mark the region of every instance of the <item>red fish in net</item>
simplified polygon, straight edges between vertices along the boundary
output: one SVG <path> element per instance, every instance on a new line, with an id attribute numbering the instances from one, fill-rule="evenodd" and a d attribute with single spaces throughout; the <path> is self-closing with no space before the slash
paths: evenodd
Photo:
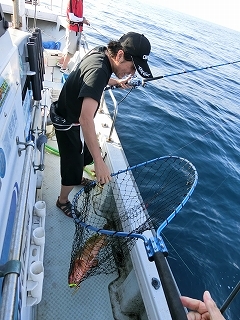
<path id="1" fill-rule="evenodd" d="M 100 251 L 106 244 L 106 240 L 107 236 L 102 234 L 101 235 L 97 234 L 92 236 L 85 242 L 84 247 L 79 250 L 79 251 L 74 260 L 68 279 L 69 286 L 72 287 L 79 288 L 81 281 L 85 278 L 92 267 L 96 266 L 98 262 L 97 257 Z"/>

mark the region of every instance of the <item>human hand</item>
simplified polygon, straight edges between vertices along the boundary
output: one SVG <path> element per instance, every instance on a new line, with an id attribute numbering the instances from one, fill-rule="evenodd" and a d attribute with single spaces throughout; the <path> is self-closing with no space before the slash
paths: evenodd
<path id="1" fill-rule="evenodd" d="M 97 181 L 102 185 L 106 183 L 110 182 L 111 178 L 111 175 L 109 170 L 107 166 L 103 160 L 101 161 L 94 161 L 94 168 Z"/>
<path id="2" fill-rule="evenodd" d="M 128 84 L 128 82 L 132 77 L 131 75 L 126 78 L 122 79 L 118 79 L 117 82 L 117 87 L 119 87 L 123 89 L 126 89 L 131 87 L 132 86 Z"/>
<path id="3" fill-rule="evenodd" d="M 188 320 L 225 320 L 213 299 L 211 297 L 210 293 L 206 290 L 203 295 L 203 302 L 199 300 L 190 298 L 189 297 L 185 297 L 183 296 L 179 298 L 181 299 L 183 306 L 184 306 L 193 311 L 190 311 L 187 315 Z"/>
<path id="4" fill-rule="evenodd" d="M 83 23 L 89 26 L 90 26 L 90 22 L 84 17 L 83 18 Z"/>

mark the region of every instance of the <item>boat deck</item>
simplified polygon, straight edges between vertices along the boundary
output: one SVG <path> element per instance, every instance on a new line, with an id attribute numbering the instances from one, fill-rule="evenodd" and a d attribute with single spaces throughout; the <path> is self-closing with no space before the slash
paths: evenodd
<path id="1" fill-rule="evenodd" d="M 60 185 L 59 162 L 59 157 L 55 155 L 46 153 L 44 177 L 42 193 L 42 197 L 46 204 L 46 221 L 45 225 L 46 239 L 44 262 L 44 278 L 42 300 L 37 307 L 37 319 L 51 320 L 53 319 L 57 320 L 80 319 L 100 319 L 109 320 L 113 319 L 112 309 L 109 296 L 108 286 L 112 281 L 118 277 L 117 273 L 106 275 L 102 274 L 89 278 L 83 282 L 77 292 L 74 293 L 74 289 L 68 288 L 68 271 L 70 263 L 72 244 L 75 228 L 73 220 L 65 216 L 55 205 L 59 193 Z M 71 193 L 72 197 L 79 188 L 79 187 Z"/>

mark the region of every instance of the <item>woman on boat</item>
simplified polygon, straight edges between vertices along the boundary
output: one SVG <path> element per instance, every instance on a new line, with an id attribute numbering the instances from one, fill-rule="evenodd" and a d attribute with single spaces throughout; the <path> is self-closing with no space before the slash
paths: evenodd
<path id="1" fill-rule="evenodd" d="M 143 78 L 153 78 L 147 62 L 151 47 L 150 43 L 144 35 L 133 32 L 129 32 L 121 37 L 118 41 L 110 41 L 107 46 L 100 46 L 95 48 L 88 53 L 69 75 L 61 91 L 57 105 L 56 114 L 65 119 L 67 123 L 78 123 L 80 126 L 74 126 L 66 131 L 60 131 L 56 130 L 56 134 L 60 155 L 61 181 L 61 192 L 56 204 L 67 216 L 72 217 L 71 210 L 71 204 L 68 198 L 69 194 L 75 185 L 85 184 L 82 175 L 84 166 L 94 161 L 94 168 L 97 180 L 101 185 L 109 182 L 111 178 L 110 172 L 102 157 L 94 125 L 94 117 L 97 111 L 104 88 L 108 85 L 119 86 L 126 89 L 129 76 L 133 76 L 136 70 Z M 110 78 L 113 72 L 117 78 Z"/>

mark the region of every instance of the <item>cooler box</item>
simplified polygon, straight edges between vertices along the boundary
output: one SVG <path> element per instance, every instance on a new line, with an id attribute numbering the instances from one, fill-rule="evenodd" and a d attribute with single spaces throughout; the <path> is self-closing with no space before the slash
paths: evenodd
<path id="1" fill-rule="evenodd" d="M 44 49 L 44 59 L 48 67 L 49 66 L 54 66 L 52 67 L 56 66 L 57 63 L 61 58 L 63 54 L 60 50 L 46 49 Z"/>

